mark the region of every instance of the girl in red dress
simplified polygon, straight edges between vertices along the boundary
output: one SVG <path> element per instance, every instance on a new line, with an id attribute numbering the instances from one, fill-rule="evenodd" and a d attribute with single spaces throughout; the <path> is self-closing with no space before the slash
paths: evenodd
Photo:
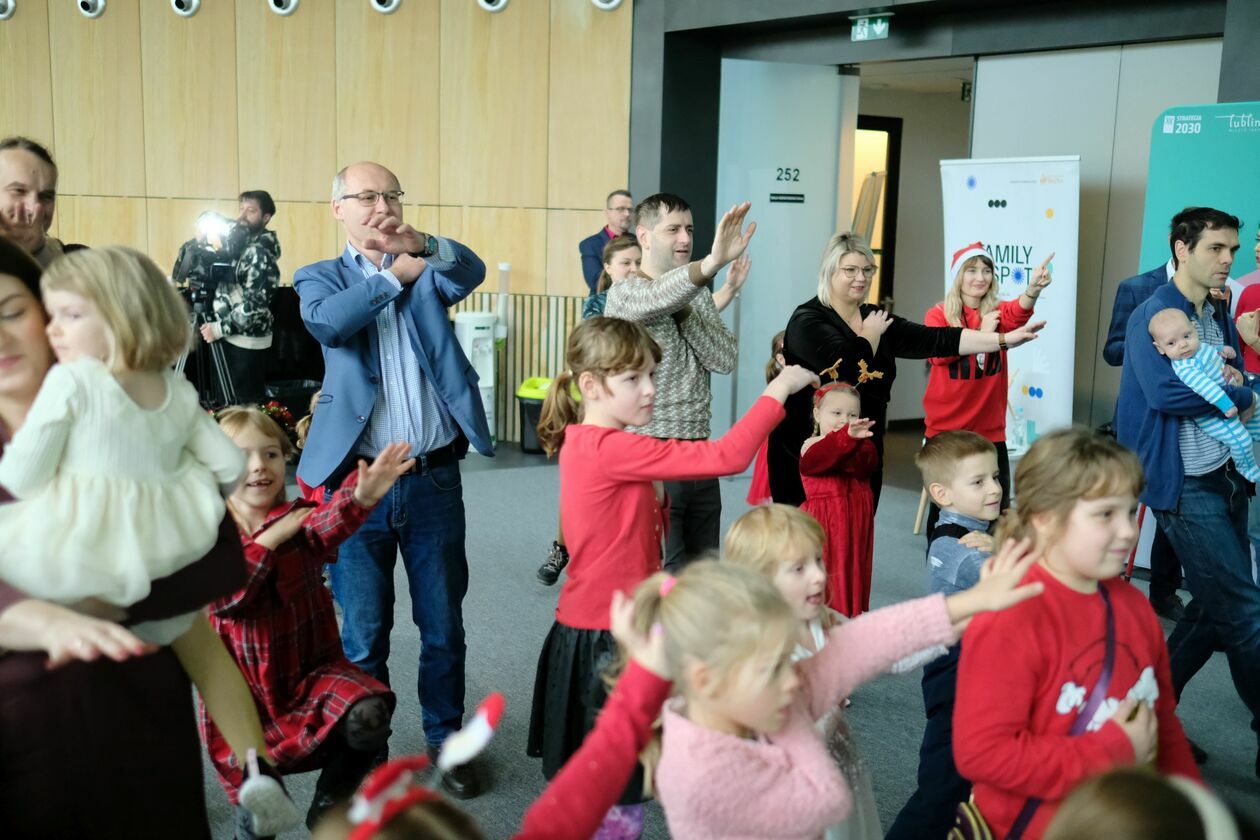
<path id="1" fill-rule="evenodd" d="M 801 449 L 800 469 L 806 500 L 801 507 L 821 523 L 826 533 L 825 558 L 828 580 L 828 602 L 832 609 L 851 618 L 869 610 L 874 534 L 874 501 L 869 479 L 878 464 L 878 456 L 871 440 L 873 422 L 860 417 L 860 400 L 856 389 L 847 383 L 835 382 L 817 389 L 814 399 L 814 435 L 805 441 Z"/>
<path id="2" fill-rule="evenodd" d="M 226 502 L 240 532 L 247 572 L 245 587 L 210 605 L 210 621 L 242 672 L 256 703 L 270 753 L 281 774 L 322 768 L 307 818 L 308 828 L 335 801 L 352 793 L 386 742 L 395 698 L 389 688 L 349 662 L 343 653 L 330 594 L 322 581 L 323 564 L 336 562 L 338 546 L 354 533 L 397 478 L 413 466 L 406 443 L 388 446 L 370 466 L 362 461 L 328 500 L 318 505 L 306 499 L 285 500 L 285 465 L 293 446 L 276 422 L 256 408 L 229 408 L 219 413 L 219 426 L 247 456 L 247 470 L 243 483 Z M 219 731 L 201 710 L 200 723 L 209 754 L 232 804 L 242 771 Z M 255 838 L 238 811 L 237 838 Z"/>

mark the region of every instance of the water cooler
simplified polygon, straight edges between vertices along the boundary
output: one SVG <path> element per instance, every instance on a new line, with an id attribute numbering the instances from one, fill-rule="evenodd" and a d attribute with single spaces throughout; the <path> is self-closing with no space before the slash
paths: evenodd
<path id="1" fill-rule="evenodd" d="M 495 390 L 497 349 L 506 337 L 507 311 L 507 289 L 511 266 L 507 263 L 499 263 L 500 283 L 496 306 L 497 312 L 480 312 L 468 311 L 456 313 L 454 319 L 455 336 L 464 353 L 479 376 L 479 389 L 493 444 L 497 444 L 497 428 L 495 406 Z"/>

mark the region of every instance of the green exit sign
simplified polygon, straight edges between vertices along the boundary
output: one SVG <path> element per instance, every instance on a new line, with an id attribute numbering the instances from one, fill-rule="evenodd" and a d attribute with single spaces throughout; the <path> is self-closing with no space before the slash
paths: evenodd
<path id="1" fill-rule="evenodd" d="M 890 24 L 888 16 L 853 18 L 851 32 L 851 42 L 857 42 L 885 39 L 889 38 Z"/>

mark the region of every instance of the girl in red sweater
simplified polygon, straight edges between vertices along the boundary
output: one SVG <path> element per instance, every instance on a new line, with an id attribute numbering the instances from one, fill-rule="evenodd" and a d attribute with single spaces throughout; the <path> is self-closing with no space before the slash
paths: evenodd
<path id="1" fill-rule="evenodd" d="M 874 500 L 869 478 L 878 464 L 878 455 L 871 440 L 872 421 L 860 417 L 860 399 L 855 388 L 847 383 L 833 382 L 817 390 L 814 401 L 814 435 L 804 441 L 801 452 L 800 468 L 806 499 L 800 508 L 818 520 L 826 533 L 825 550 L 828 602 L 832 609 L 851 618 L 869 610 L 874 532 Z"/>
<path id="2" fill-rule="evenodd" d="M 1008 372 L 1007 351 L 1001 350 L 996 353 L 931 358 L 928 382 L 923 399 L 926 429 L 925 437 L 929 439 L 943 431 L 964 430 L 976 432 L 994 443 L 998 451 L 999 479 L 1003 489 L 1001 508 L 1005 509 L 1010 503 L 1010 470 L 1006 442 L 1006 416 L 1008 401 Z M 1051 281 L 1049 266 L 1053 253 L 1033 272 L 1026 286 L 1017 298 L 1002 301 L 998 299 L 999 287 L 994 275 L 994 262 L 979 241 L 956 251 L 950 268 L 956 272 L 953 283 L 942 302 L 927 311 L 923 320 L 926 326 L 954 326 L 1001 334 L 1025 325 L 1032 315 L 1036 300 Z M 939 510 L 932 503 L 925 528 L 929 541 Z"/>
<path id="3" fill-rule="evenodd" d="M 1144 594 L 1119 579 L 1137 535 L 1134 516 L 1144 474 L 1136 456 L 1116 442 L 1083 429 L 1058 430 L 1038 440 L 1021 459 L 1016 476 L 1018 506 L 1003 516 L 996 540 L 1032 538 L 1041 557 L 1025 579 L 1045 584 L 1043 595 L 1002 612 L 977 616 L 966 631 L 958 674 L 953 743 L 957 768 L 974 785 L 973 802 L 998 837 L 1041 837 L 1062 798 L 1084 779 L 1120 765 L 1153 763 L 1160 772 L 1201 778 L 1175 711 L 1167 648 L 1161 627 Z"/>
<path id="4" fill-rule="evenodd" d="M 550 779 L 580 745 L 606 698 L 601 672 L 617 653 L 608 618 L 614 592 L 629 592 L 660 567 L 667 502 L 655 481 L 707 479 L 745 470 L 759 446 L 784 416 L 782 403 L 791 394 L 818 381 L 814 373 L 791 365 L 776 377 L 746 415 L 717 441 L 662 440 L 625 431 L 626 426 L 643 426 L 651 420 L 655 393 L 654 372 L 661 349 L 640 324 L 599 316 L 579 324 L 570 335 L 566 352 L 567 370 L 554 380 L 543 410 L 537 438 L 550 455 L 559 450 L 560 510 L 571 558 L 552 626 L 539 657 L 527 753 L 543 758 L 543 774 Z M 637 837 L 642 830 L 642 779 L 633 779 L 620 803 L 628 809 L 613 808 L 598 837 Z M 581 404 L 574 397 L 574 386 L 581 393 Z"/>

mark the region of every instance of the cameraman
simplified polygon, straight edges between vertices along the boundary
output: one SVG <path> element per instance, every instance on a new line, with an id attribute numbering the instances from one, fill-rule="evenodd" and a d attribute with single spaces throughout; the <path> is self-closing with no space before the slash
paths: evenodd
<path id="1" fill-rule="evenodd" d="M 256 190 L 242 193 L 239 198 L 239 213 L 236 223 L 228 226 L 226 233 L 201 233 L 198 239 L 185 243 L 176 262 L 176 277 L 197 281 L 209 274 L 209 266 L 217 261 L 233 265 L 233 282 L 222 283 L 215 289 L 212 312 L 199 330 L 207 344 L 223 340 L 224 357 L 239 404 L 261 403 L 265 398 L 264 377 L 272 335 L 271 295 L 278 284 L 280 248 L 276 234 L 265 227 L 275 213 L 274 201 L 266 191 Z"/>

